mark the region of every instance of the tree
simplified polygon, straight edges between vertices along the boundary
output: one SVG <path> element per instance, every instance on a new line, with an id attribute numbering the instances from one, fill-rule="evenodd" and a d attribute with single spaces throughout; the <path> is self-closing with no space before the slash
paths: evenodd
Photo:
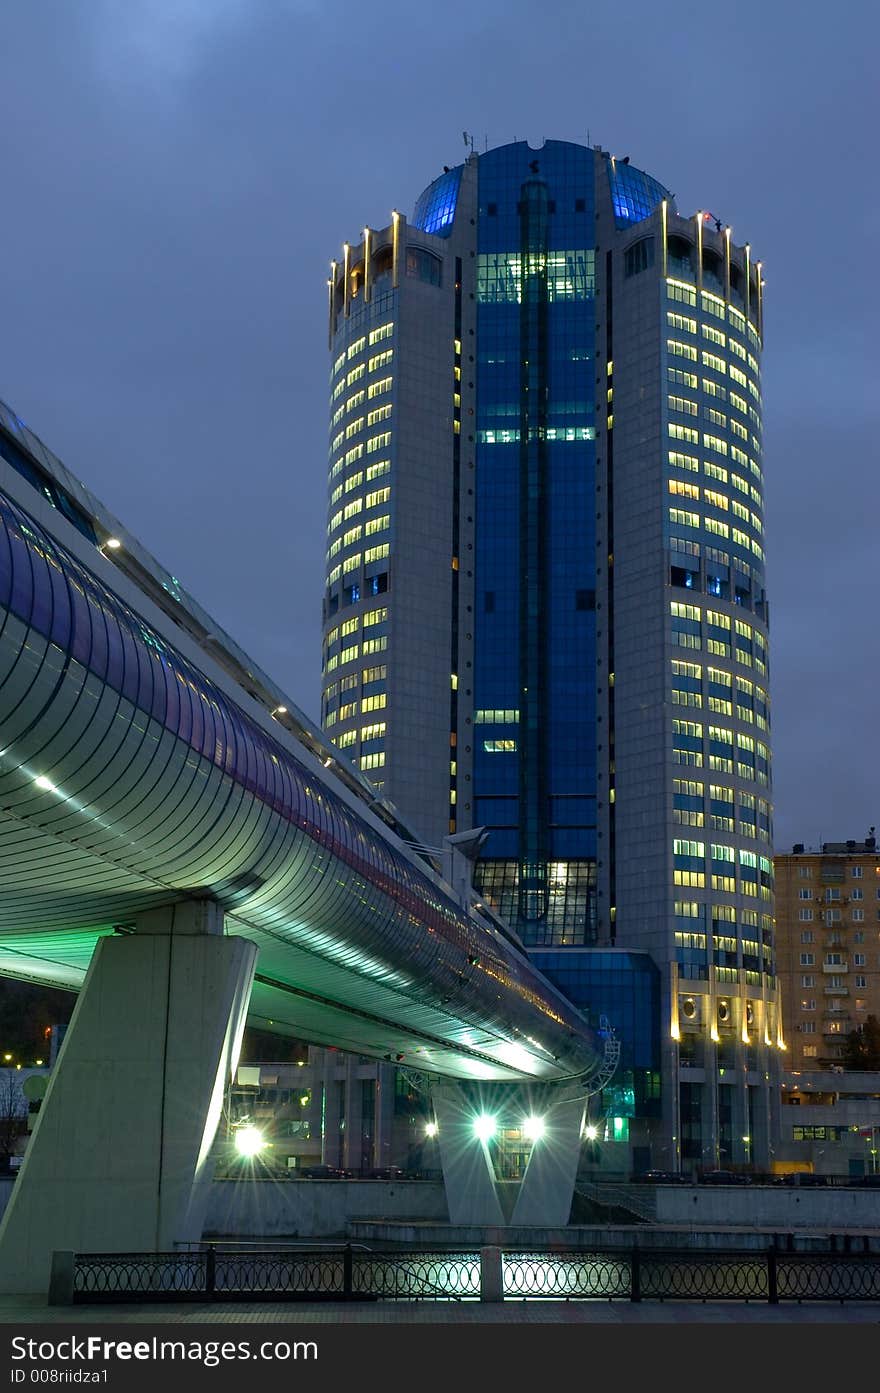
<path id="1" fill-rule="evenodd" d="M 880 1071 L 880 1020 L 874 1015 L 868 1015 L 863 1025 L 848 1034 L 844 1048 L 843 1059 L 845 1067 L 856 1070 L 867 1071 Z"/>
<path id="2" fill-rule="evenodd" d="M 21 1092 L 17 1071 L 0 1069 L 0 1173 L 7 1173 L 11 1170 L 10 1157 L 16 1153 L 18 1138 L 26 1131 L 28 1106 Z"/>

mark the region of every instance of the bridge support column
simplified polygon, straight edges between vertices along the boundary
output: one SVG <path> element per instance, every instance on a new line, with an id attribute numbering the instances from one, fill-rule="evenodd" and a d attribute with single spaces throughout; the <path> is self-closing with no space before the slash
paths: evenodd
<path id="1" fill-rule="evenodd" d="M 564 1227 L 569 1221 L 580 1152 L 580 1142 L 585 1113 L 585 1098 L 581 1096 L 552 1103 L 543 1116 L 544 1132 L 532 1149 L 511 1218 L 512 1224 Z"/>
<path id="2" fill-rule="evenodd" d="M 169 1251 L 176 1242 L 200 1239 L 211 1176 L 211 1154 L 228 1080 L 237 1061 L 258 949 L 245 939 L 223 936 L 222 911 L 210 901 L 182 902 L 141 916 L 132 935 L 102 938 L 92 960 L 0 1230 L 0 1291 L 47 1292 L 52 1251 Z"/>
<path id="3" fill-rule="evenodd" d="M 499 1226 L 505 1223 L 487 1145 L 476 1137 L 474 1130 L 474 1105 L 463 1089 L 453 1083 L 436 1083 L 430 1088 L 438 1130 L 437 1135 L 450 1221 L 455 1226 Z"/>
<path id="4" fill-rule="evenodd" d="M 472 1089 L 446 1081 L 432 1084 L 431 1089 L 450 1223 L 456 1226 L 496 1227 L 511 1225 L 562 1227 L 568 1225 L 577 1172 L 587 1095 L 584 1090 L 572 1094 L 570 1085 L 544 1086 L 536 1120 L 542 1124 L 540 1135 L 524 1139 L 520 1130 L 524 1118 L 536 1112 L 534 1090 L 519 1084 L 496 1084 L 491 1085 L 492 1111 L 498 1133 L 521 1138 L 513 1143 L 516 1155 L 504 1158 L 505 1143 L 501 1142 L 498 1163 L 501 1174 L 496 1174 L 491 1152 L 499 1150 L 497 1138 L 490 1144 L 478 1138 L 474 1126 L 478 1110 Z M 523 1147 L 529 1151 L 522 1179 L 506 1178 L 513 1160 L 512 1174 L 518 1171 Z"/>

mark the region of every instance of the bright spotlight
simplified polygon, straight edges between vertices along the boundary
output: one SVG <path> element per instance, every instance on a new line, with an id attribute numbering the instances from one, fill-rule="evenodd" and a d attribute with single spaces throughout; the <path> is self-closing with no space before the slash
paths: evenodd
<path id="1" fill-rule="evenodd" d="M 433 1138 L 437 1135 L 438 1129 L 437 1122 L 431 1121 L 425 1125 L 425 1135 L 429 1138 Z"/>
<path id="2" fill-rule="evenodd" d="M 240 1155 L 247 1157 L 254 1157 L 267 1146 L 262 1133 L 256 1126 L 249 1125 L 237 1129 L 235 1133 L 235 1146 Z"/>
<path id="3" fill-rule="evenodd" d="M 489 1141 L 495 1134 L 497 1126 L 495 1117 L 487 1114 L 480 1114 L 474 1121 L 473 1126 L 475 1135 L 479 1141 L 484 1143 Z"/>
<path id="4" fill-rule="evenodd" d="M 598 1129 L 594 1124 L 590 1124 L 585 1127 L 585 1136 L 587 1140 L 594 1141 L 598 1138 Z"/>
<path id="5" fill-rule="evenodd" d="M 541 1139 L 545 1131 L 545 1123 L 542 1118 L 532 1115 L 525 1119 L 522 1125 L 522 1131 L 525 1138 L 534 1143 Z"/>

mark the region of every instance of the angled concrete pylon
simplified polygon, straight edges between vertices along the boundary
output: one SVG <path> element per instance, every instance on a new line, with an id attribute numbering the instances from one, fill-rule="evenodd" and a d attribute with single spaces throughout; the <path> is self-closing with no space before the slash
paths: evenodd
<path id="1" fill-rule="evenodd" d="M 486 1144 L 476 1138 L 473 1127 L 474 1115 L 473 1104 L 462 1088 L 451 1081 L 431 1083 L 431 1094 L 438 1129 L 437 1135 L 450 1221 L 455 1226 L 500 1226 L 505 1222 L 491 1161 Z"/>
<path id="2" fill-rule="evenodd" d="M 477 1137 L 474 1126 L 477 1108 L 469 1088 L 446 1080 L 430 1084 L 450 1222 L 457 1226 L 501 1227 L 511 1225 L 564 1227 L 569 1221 L 580 1152 L 582 1130 L 588 1090 L 567 1084 L 544 1087 L 540 1118 L 544 1130 L 533 1141 L 522 1181 L 501 1180 L 495 1174 L 488 1145 Z M 519 1126 L 524 1113 L 532 1114 L 521 1084 L 492 1084 L 492 1091 L 499 1128 L 504 1129 L 506 1113 L 509 1126 Z"/>
<path id="3" fill-rule="evenodd" d="M 132 935 L 102 938 L 93 957 L 0 1229 L 0 1291 L 47 1292 L 52 1250 L 63 1249 L 83 1252 L 172 1251 L 176 1242 L 200 1239 L 211 1178 L 211 1150 L 222 1111 L 225 1086 L 237 1061 L 258 950 L 249 940 L 223 936 L 222 910 L 211 901 L 186 901 L 143 915 Z"/>
<path id="4" fill-rule="evenodd" d="M 569 1222 L 580 1151 L 580 1142 L 586 1107 L 585 1094 L 551 1102 L 542 1119 L 544 1126 L 543 1134 L 534 1142 L 510 1221 L 515 1225 L 537 1225 L 543 1227 L 564 1227 Z"/>

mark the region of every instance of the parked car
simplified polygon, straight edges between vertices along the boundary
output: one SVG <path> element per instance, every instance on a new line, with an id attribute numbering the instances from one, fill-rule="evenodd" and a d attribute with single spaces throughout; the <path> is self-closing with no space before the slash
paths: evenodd
<path id="1" fill-rule="evenodd" d="M 851 1184 L 861 1187 L 865 1187 L 880 1188 L 880 1173 L 872 1173 L 864 1175 L 853 1180 Z"/>
<path id="2" fill-rule="evenodd" d="M 782 1184 L 795 1187 L 828 1186 L 831 1182 L 829 1176 L 808 1172 L 793 1172 L 782 1177 Z"/>
<path id="3" fill-rule="evenodd" d="M 743 1172 L 736 1172 L 725 1170 L 714 1170 L 703 1173 L 700 1178 L 700 1183 L 707 1184 L 730 1185 L 750 1185 L 752 1181 L 751 1175 Z"/>
<path id="4" fill-rule="evenodd" d="M 650 1170 L 633 1176 L 633 1182 L 638 1183 L 675 1184 L 689 1184 L 689 1178 L 681 1173 L 658 1170 Z"/>
<path id="5" fill-rule="evenodd" d="M 318 1164 L 306 1167 L 295 1172 L 299 1177 L 313 1179 L 340 1179 L 344 1178 L 344 1172 L 336 1167 L 324 1164 Z"/>
<path id="6" fill-rule="evenodd" d="M 396 1180 L 406 1178 L 407 1174 L 403 1168 L 395 1166 L 387 1166 L 372 1169 L 368 1173 L 368 1179 Z"/>

